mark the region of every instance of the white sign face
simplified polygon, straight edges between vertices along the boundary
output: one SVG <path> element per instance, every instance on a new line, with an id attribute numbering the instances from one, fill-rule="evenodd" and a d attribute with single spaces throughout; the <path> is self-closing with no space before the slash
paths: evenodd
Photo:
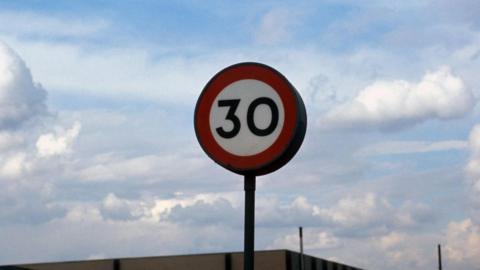
<path id="1" fill-rule="evenodd" d="M 250 79 L 244 79 L 232 83 L 223 89 L 218 95 L 213 102 L 209 117 L 211 132 L 218 145 L 226 151 L 237 156 L 249 156 L 258 154 L 270 147 L 277 139 L 283 127 L 285 116 L 284 107 L 280 97 L 272 87 L 262 81 Z"/>

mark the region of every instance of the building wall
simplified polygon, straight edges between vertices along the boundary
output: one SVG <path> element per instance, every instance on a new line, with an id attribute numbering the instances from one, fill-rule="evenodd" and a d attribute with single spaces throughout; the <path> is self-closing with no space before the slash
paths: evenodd
<path id="1" fill-rule="evenodd" d="M 243 253 L 238 252 L 236 253 L 226 253 L 191 255 L 170 256 L 156 257 L 132 258 L 101 260 L 82 261 L 51 263 L 30 264 L 11 266 L 0 266 L 0 270 L 87 270 L 189 270 L 243 270 Z M 273 251 L 259 251 L 255 252 L 255 270 L 300 270 L 300 254 L 298 253 L 286 250 L 277 250 Z M 361 269 L 307 255 L 304 255 L 304 270 L 354 270 Z"/>

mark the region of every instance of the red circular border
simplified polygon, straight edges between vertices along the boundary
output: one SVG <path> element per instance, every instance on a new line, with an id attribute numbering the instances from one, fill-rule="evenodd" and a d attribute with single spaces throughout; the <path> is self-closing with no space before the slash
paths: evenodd
<path id="1" fill-rule="evenodd" d="M 264 167 L 278 159 L 285 151 L 294 137 L 297 123 L 298 106 L 294 88 L 283 75 L 274 69 L 265 65 L 257 63 L 242 63 L 236 65 L 230 66 L 216 74 L 207 84 L 203 90 L 197 102 L 194 121 L 197 138 L 205 152 L 215 161 L 223 166 L 235 171 L 242 172 L 259 169 Z M 216 141 L 211 133 L 210 124 L 210 112 L 213 103 L 218 94 L 226 87 L 234 82 L 246 79 L 252 79 L 261 81 L 271 86 L 278 94 L 284 106 L 284 122 L 282 130 L 274 143 L 265 150 L 257 154 L 248 156 L 238 156 L 225 151 Z"/>

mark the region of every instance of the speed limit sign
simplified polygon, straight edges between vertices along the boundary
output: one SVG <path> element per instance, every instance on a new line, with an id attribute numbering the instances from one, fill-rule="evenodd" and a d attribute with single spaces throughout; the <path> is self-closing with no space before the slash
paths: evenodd
<path id="1" fill-rule="evenodd" d="M 231 171 L 244 175 L 263 175 L 274 171 L 286 164 L 297 152 L 304 138 L 307 122 L 305 107 L 299 94 L 288 80 L 276 70 L 263 64 L 247 62 L 238 64 L 225 68 L 214 76 L 204 88 L 196 104 L 194 122 L 197 139 L 205 152 L 216 162 Z"/>

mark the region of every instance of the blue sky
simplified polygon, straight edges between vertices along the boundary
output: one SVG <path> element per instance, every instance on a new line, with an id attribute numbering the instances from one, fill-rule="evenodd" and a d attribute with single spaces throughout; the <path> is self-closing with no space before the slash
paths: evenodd
<path id="1" fill-rule="evenodd" d="M 222 68 L 241 61 L 258 61 L 272 66 L 287 76 L 305 100 L 309 121 L 305 142 L 296 157 L 282 169 L 258 179 L 256 249 L 298 248 L 297 226 L 305 226 L 306 253 L 370 269 L 423 269 L 436 267 L 435 249 L 438 242 L 444 246 L 444 265 L 450 269 L 472 269 L 479 264 L 480 242 L 480 127 L 478 122 L 480 23 L 477 17 L 480 7 L 475 1 L 331 1 L 236 1 L 0 1 L 0 250 L 0 264 L 243 250 L 243 179 L 219 167 L 204 154 L 194 137 L 193 122 L 194 105 L 205 83 Z"/>

